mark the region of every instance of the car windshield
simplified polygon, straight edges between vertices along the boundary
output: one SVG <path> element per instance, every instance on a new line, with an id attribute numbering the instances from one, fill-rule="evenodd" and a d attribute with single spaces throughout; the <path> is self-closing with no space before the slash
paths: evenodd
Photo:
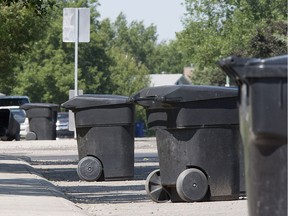
<path id="1" fill-rule="evenodd" d="M 69 118 L 69 114 L 67 113 L 58 113 L 57 118 L 58 120 L 67 119 Z"/>
<path id="2" fill-rule="evenodd" d="M 26 114 L 24 110 L 23 109 L 14 108 L 10 109 L 10 110 L 14 117 L 16 121 L 20 123 L 24 123 L 26 116 Z"/>
<path id="3" fill-rule="evenodd" d="M 29 103 L 29 100 L 26 98 L 0 98 L 0 106 L 20 106 L 26 103 Z"/>

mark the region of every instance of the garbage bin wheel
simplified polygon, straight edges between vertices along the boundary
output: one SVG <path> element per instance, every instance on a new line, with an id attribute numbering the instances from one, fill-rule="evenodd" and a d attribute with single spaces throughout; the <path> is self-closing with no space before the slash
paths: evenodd
<path id="1" fill-rule="evenodd" d="M 37 136 L 35 132 L 30 131 L 30 132 L 27 133 L 25 138 L 27 139 L 25 140 L 36 140 L 37 138 Z"/>
<path id="2" fill-rule="evenodd" d="M 154 201 L 159 203 L 162 202 L 166 202 L 170 200 L 170 196 L 167 190 L 163 187 L 161 183 L 160 170 L 158 169 L 150 173 L 147 178 L 145 184 L 145 188 L 146 192 L 150 198 Z"/>
<path id="3" fill-rule="evenodd" d="M 190 202 L 201 201 L 205 196 L 207 192 L 208 188 L 208 181 L 206 175 L 200 170 L 196 168 L 191 168 L 183 171 L 178 177 L 176 183 L 176 188 L 177 192 L 181 199 L 185 201 Z"/>
<path id="4" fill-rule="evenodd" d="M 80 179 L 86 181 L 95 181 L 99 179 L 102 173 L 103 169 L 100 160 L 92 156 L 88 156 L 83 158 L 79 161 L 77 168 L 77 173 Z"/>

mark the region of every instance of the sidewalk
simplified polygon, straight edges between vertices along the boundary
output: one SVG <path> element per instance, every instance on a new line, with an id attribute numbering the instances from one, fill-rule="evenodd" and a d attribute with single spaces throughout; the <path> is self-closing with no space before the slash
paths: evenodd
<path id="1" fill-rule="evenodd" d="M 34 216 L 44 216 L 48 215 L 59 216 L 83 216 L 88 214 L 82 210 L 73 203 L 65 198 L 64 194 L 58 191 L 55 186 L 35 172 L 35 171 L 27 162 L 12 156 L 6 156 L 0 155 L 0 203 L 1 215 L 11 216 L 9 215 Z"/>

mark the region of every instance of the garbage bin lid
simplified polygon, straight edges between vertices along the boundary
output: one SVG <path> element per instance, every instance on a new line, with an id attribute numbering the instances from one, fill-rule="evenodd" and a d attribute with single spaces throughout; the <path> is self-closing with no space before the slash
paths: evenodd
<path id="1" fill-rule="evenodd" d="M 25 110 L 28 110 L 34 108 L 47 108 L 56 109 L 60 106 L 59 105 L 50 103 L 26 103 L 22 105 L 19 107 Z"/>
<path id="2" fill-rule="evenodd" d="M 219 62 L 219 65 L 226 74 L 234 79 L 238 85 L 241 85 L 245 79 L 250 78 L 265 78 L 263 77 L 283 78 L 287 77 L 287 61 L 288 55 L 278 56 L 264 59 L 254 58 L 243 58 L 232 56 L 224 59 Z"/>
<path id="3" fill-rule="evenodd" d="M 103 106 L 107 106 L 121 104 L 127 104 L 132 103 L 128 96 L 123 96 L 118 95 L 100 94 L 83 94 L 85 95 L 80 95 L 72 98 L 60 106 L 64 107 L 64 108 L 73 110 L 74 109 L 81 109 L 85 108 Z"/>
<path id="4" fill-rule="evenodd" d="M 166 85 L 168 86 L 163 86 L 151 87 L 143 89 L 139 92 L 133 96 L 132 96 L 135 102 L 143 100 L 143 101 L 148 100 L 153 100 L 161 102 L 171 103 L 176 102 L 183 102 L 196 101 L 213 99 L 220 98 L 225 98 L 234 97 L 238 96 L 238 89 L 233 87 L 208 86 L 188 85 Z"/>

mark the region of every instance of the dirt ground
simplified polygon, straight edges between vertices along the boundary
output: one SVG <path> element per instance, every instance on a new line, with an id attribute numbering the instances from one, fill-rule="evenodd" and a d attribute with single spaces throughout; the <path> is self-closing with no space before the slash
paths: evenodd
<path id="1" fill-rule="evenodd" d="M 88 182 L 79 180 L 76 170 L 78 161 L 77 142 L 73 139 L 67 139 L 52 141 L 30 141 L 8 142 L 0 142 L 0 154 L 5 154 L 17 156 L 27 161 L 48 180 L 58 187 L 58 189 L 64 193 L 68 199 L 75 203 L 81 208 L 93 216 L 104 215 L 102 216 L 121 215 L 135 215 L 139 216 L 150 215 L 165 216 L 169 215 L 186 216 L 209 216 L 213 215 L 222 216 L 248 216 L 247 209 L 247 203 L 246 199 L 240 200 L 212 202 L 180 203 L 155 203 L 148 197 L 145 191 L 145 180 L 149 174 L 151 172 L 159 167 L 156 144 L 155 138 L 146 138 L 142 139 L 136 139 L 135 146 L 135 158 L 134 179 L 127 181 L 116 181 Z"/>

